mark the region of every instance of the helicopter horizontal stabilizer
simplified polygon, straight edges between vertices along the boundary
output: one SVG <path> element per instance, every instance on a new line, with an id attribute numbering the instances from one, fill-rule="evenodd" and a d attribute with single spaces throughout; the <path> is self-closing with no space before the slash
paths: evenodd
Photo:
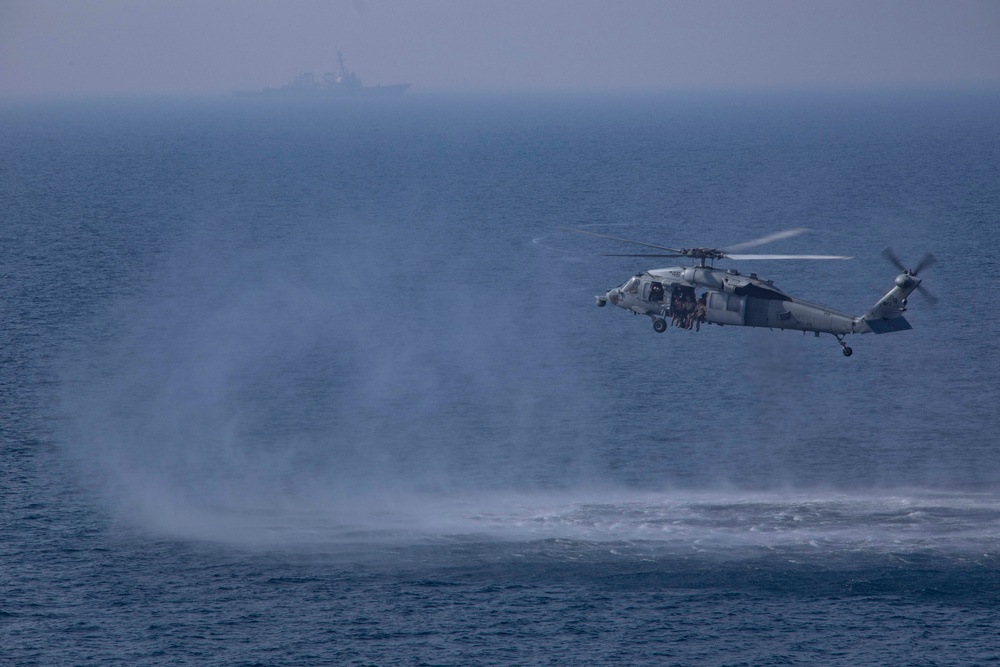
<path id="1" fill-rule="evenodd" d="M 890 319 L 877 318 L 864 320 L 874 334 L 881 334 L 909 330 L 913 328 L 903 316 L 898 316 Z"/>

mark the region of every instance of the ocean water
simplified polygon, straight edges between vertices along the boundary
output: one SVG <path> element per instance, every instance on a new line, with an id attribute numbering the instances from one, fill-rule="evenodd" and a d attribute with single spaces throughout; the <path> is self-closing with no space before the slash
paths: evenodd
<path id="1" fill-rule="evenodd" d="M 414 95 L 386 102 L 336 105 L 226 99 L 174 99 L 7 102 L 0 106 L 0 664 L 21 665 L 724 665 L 993 664 L 1000 659 L 1000 94 L 978 92 L 913 92 L 491 97 Z M 593 297 L 659 260 L 602 256 L 634 248 L 562 231 L 569 226 L 671 247 L 725 246 L 796 226 L 812 230 L 767 250 L 852 255 L 850 262 L 741 262 L 793 295 L 861 314 L 890 288 L 896 272 L 879 254 L 888 246 L 912 266 L 928 251 L 940 261 L 921 276 L 940 303 L 910 298 L 911 332 L 850 337 L 854 355 L 845 359 L 833 337 L 728 327 L 654 334 L 648 319 L 594 306 Z"/>

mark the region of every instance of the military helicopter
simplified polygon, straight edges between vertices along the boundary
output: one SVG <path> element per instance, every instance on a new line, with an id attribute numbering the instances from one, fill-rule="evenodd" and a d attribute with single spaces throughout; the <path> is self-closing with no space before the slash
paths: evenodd
<path id="1" fill-rule="evenodd" d="M 693 260 L 691 266 L 648 270 L 634 275 L 619 286 L 595 297 L 597 306 L 603 307 L 609 303 L 636 314 L 650 316 L 655 332 L 663 333 L 668 327 L 668 318 L 687 329 L 702 323 L 724 326 L 743 326 L 798 330 L 815 334 L 828 333 L 836 337 L 846 357 L 854 353 L 844 340 L 847 335 L 870 333 L 881 334 L 906 330 L 913 328 L 904 317 L 910 293 L 918 289 L 932 304 L 937 301 L 922 285 L 918 274 L 936 263 L 936 258 L 928 252 L 913 269 L 907 269 L 891 249 L 884 250 L 883 255 L 900 271 L 891 290 L 866 313 L 856 316 L 790 296 L 753 272 L 745 276 L 734 269 L 714 268 L 714 261 L 722 260 L 848 260 L 850 256 L 826 255 L 748 254 L 741 251 L 807 232 L 805 228 L 790 229 L 724 248 L 674 248 L 636 241 L 574 228 L 564 228 L 572 232 L 665 251 L 653 254 L 610 254 L 606 256 L 655 258 L 687 258 Z M 695 289 L 705 289 L 700 299 L 695 296 Z"/>

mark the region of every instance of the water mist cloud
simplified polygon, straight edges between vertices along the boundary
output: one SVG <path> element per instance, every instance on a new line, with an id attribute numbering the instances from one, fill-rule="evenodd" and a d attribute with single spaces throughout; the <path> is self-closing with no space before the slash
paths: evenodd
<path id="1" fill-rule="evenodd" d="M 81 351 L 68 369 L 64 403 L 73 427 L 68 446 L 93 478 L 102 479 L 116 507 L 130 514 L 154 515 L 169 524 L 204 509 L 319 508 L 370 518 L 381 507 L 406 505 L 399 495 L 480 487 L 530 486 L 546 475 L 566 481 L 569 473 L 559 444 L 577 431 L 555 400 L 563 381 L 552 382 L 558 340 L 509 293 L 475 276 L 467 261 L 445 248 L 407 251 L 415 240 L 410 232 L 395 241 L 362 227 L 345 233 L 343 226 L 305 225 L 282 240 L 271 239 L 258 246 L 205 233 L 194 234 L 170 252 L 139 298 L 118 304 L 94 327 L 119 329 L 106 343 Z"/>

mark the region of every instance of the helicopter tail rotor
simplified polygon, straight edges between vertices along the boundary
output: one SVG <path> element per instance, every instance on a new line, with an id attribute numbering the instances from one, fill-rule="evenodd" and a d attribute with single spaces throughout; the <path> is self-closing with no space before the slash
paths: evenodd
<path id="1" fill-rule="evenodd" d="M 900 278 L 905 280 L 910 277 L 917 277 L 920 273 L 929 268 L 938 262 L 937 258 L 931 253 L 926 253 L 913 269 L 908 269 L 890 247 L 883 249 L 882 255 L 901 272 Z M 938 299 L 926 288 L 922 284 L 918 284 L 916 289 L 921 295 L 932 306 L 938 304 Z"/>
<path id="2" fill-rule="evenodd" d="M 927 253 L 920 261 L 914 270 L 914 274 L 917 274 L 932 266 L 938 262 L 937 258 L 931 253 Z"/>
<path id="3" fill-rule="evenodd" d="M 895 279 L 893 288 L 884 296 L 864 315 L 860 319 L 867 327 L 868 331 L 878 334 L 907 330 L 913 328 L 902 315 L 907 309 L 907 297 L 916 290 L 933 306 L 938 299 L 922 286 L 922 281 L 917 274 L 938 262 L 933 254 L 927 253 L 913 269 L 907 268 L 891 248 L 886 248 L 881 254 L 901 272 Z"/>

